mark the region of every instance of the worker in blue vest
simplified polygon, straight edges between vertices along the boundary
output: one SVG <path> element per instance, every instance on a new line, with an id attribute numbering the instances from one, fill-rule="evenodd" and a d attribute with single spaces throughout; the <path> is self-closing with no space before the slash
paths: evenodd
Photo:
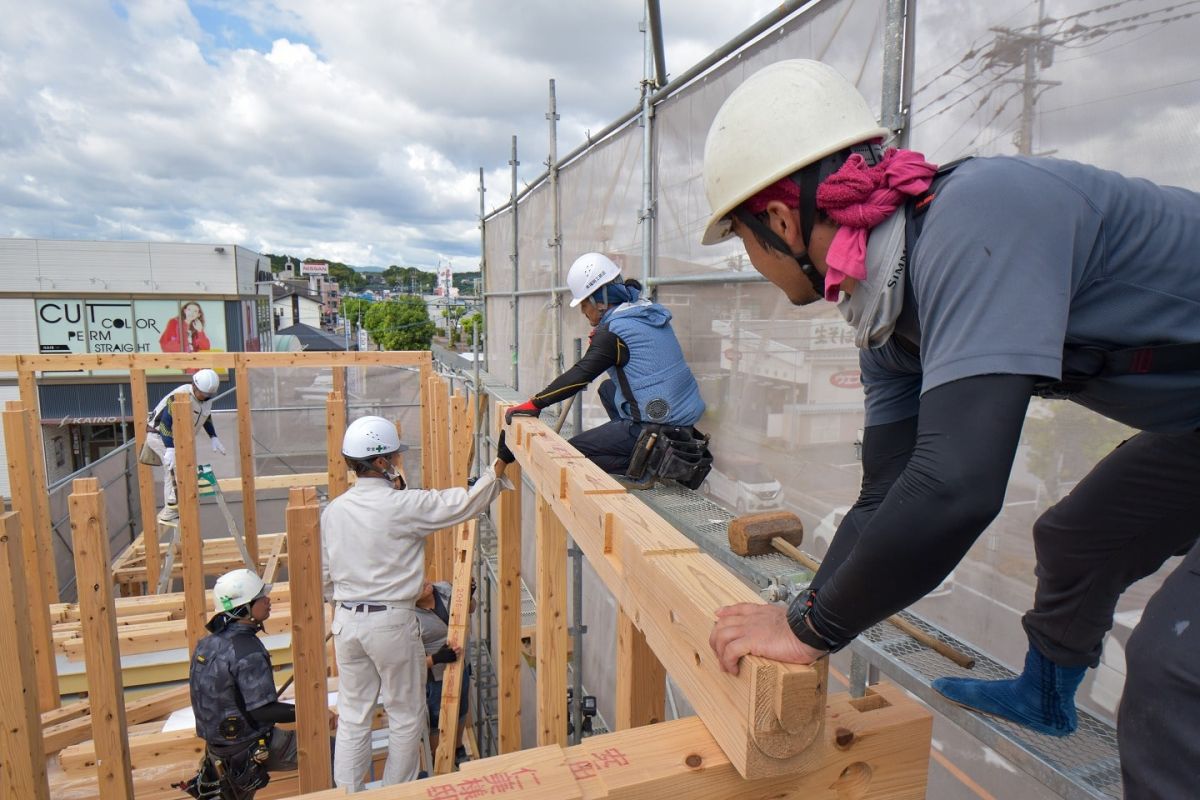
<path id="1" fill-rule="evenodd" d="M 1068 496 L 1044 513 L 1033 526 L 1037 583 L 1033 607 L 1022 619 L 1029 643 L 1023 671 L 1012 680 L 939 679 L 933 686 L 951 700 L 1053 736 L 1068 736 L 1078 725 L 1074 696 L 1088 668 L 1096 666 L 1121 593 L 1178 554 L 1185 557 L 1152 598 L 1125 649 L 1128 669 L 1117 725 L 1126 798 L 1194 797 L 1200 784 L 1200 618 L 1200 206 L 1200 194 L 1058 159 L 1021 157 L 973 158 L 939 170 L 914 151 L 881 149 L 887 135 L 856 88 L 831 67 L 815 61 L 787 59 L 757 71 L 732 92 L 714 118 L 704 150 L 704 181 L 712 213 L 702 238 L 709 245 L 736 237 L 753 265 L 796 305 L 832 301 L 855 331 L 867 404 L 859 499 L 842 520 L 814 582 L 787 607 L 746 603 L 720 610 L 710 643 L 729 672 L 746 653 L 805 664 L 843 648 L 860 633 L 938 587 L 1001 509 L 1031 395 L 1067 399 L 1141 431 L 1100 461 Z"/>
<path id="2" fill-rule="evenodd" d="M 609 473 L 625 473 L 642 435 L 649 430 L 690 440 L 706 406 L 671 325 L 672 313 L 663 306 L 641 297 L 642 286 L 634 279 L 621 279 L 619 267 L 602 253 L 586 253 L 572 264 L 567 279 L 572 308 L 578 307 L 593 326 L 588 348 L 581 360 L 524 403 L 508 409 L 506 423 L 515 415 L 538 416 L 544 408 L 572 397 L 606 371 L 610 377 L 599 386 L 599 397 L 611 421 L 572 437 L 570 444 Z M 689 477 L 698 486 L 704 475 Z"/>

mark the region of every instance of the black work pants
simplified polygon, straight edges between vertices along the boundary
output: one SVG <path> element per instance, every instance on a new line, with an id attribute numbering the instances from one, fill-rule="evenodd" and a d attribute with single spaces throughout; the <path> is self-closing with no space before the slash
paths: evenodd
<path id="1" fill-rule="evenodd" d="M 1096 665 L 1120 595 L 1134 582 L 1155 572 L 1170 556 L 1192 551 L 1151 599 L 1126 648 L 1127 676 L 1117 727 L 1127 799 L 1190 796 L 1200 784 L 1200 545 L 1200 432 L 1169 434 L 1143 432 L 1128 440 L 1103 459 L 1069 495 L 1041 516 L 1033 528 L 1038 570 L 1034 608 L 1022 620 L 1031 642 L 1052 661 L 1065 667 Z"/>
<path id="2" fill-rule="evenodd" d="M 568 441 L 573 447 L 608 473 L 624 474 L 628 468 L 634 448 L 641 431 L 641 426 L 629 420 L 621 418 L 615 402 L 616 387 L 611 380 L 604 380 L 598 388 L 599 397 L 610 418 L 609 422 L 578 434 Z"/>

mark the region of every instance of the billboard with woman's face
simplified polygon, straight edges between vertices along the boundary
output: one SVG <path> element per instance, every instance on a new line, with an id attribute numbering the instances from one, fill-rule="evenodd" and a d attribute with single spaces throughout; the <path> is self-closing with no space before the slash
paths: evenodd
<path id="1" fill-rule="evenodd" d="M 47 299 L 36 301 L 40 352 L 45 354 L 64 353 L 168 353 L 223 352 L 227 350 L 224 301 L 188 299 L 170 300 L 79 300 Z"/>

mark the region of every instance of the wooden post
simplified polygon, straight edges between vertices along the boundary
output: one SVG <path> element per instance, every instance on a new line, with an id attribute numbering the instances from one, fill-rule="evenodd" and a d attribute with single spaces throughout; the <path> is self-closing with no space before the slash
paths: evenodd
<path id="1" fill-rule="evenodd" d="M 333 390 L 339 394 L 344 400 L 347 396 L 347 367 L 343 366 L 335 366 L 331 368 L 332 372 Z"/>
<path id="2" fill-rule="evenodd" d="M 326 406 L 327 456 L 328 488 L 328 498 L 333 500 L 348 489 L 347 466 L 342 453 L 342 442 L 346 428 L 346 413 L 344 396 L 333 390 L 328 396 Z"/>
<path id="3" fill-rule="evenodd" d="M 35 578 L 28 581 L 19 514 L 7 513 L 0 517 L 0 607 L 6 610 L 0 614 L 0 673 L 6 678 L 0 682 L 0 796 L 7 798 L 29 798 L 33 800 L 50 800 L 38 704 L 40 690 L 34 655 L 34 638 L 29 617 L 19 612 L 32 603 L 29 593 L 36 581 L 37 572 L 27 573 Z M 7 433 L 8 417 L 6 411 L 5 425 Z"/>
<path id="4" fill-rule="evenodd" d="M 497 571 L 499 606 L 496 657 L 498 713 L 497 723 L 500 754 L 522 750 L 521 705 L 521 663 L 522 591 L 521 587 L 522 513 L 522 481 L 520 465 L 513 463 L 507 467 L 505 472 L 516 488 L 501 493 L 497 501 L 497 538 L 498 556 Z"/>
<path id="5" fill-rule="evenodd" d="M 37 387 L 35 371 L 25 366 L 26 356 L 18 356 L 20 401 L 29 414 L 28 431 L 33 480 L 31 487 L 35 501 L 36 523 L 33 528 L 36 533 L 36 543 L 40 558 L 42 572 L 41 577 L 45 597 L 53 603 L 59 600 L 59 586 L 53 549 L 52 521 L 49 506 L 44 439 L 42 433 L 40 410 L 40 399 Z"/>
<path id="6" fill-rule="evenodd" d="M 153 468 L 138 461 L 136 467 L 139 492 L 143 544 L 146 552 L 146 584 L 148 593 L 156 593 L 160 575 L 161 561 L 156 514 L 156 501 Z M 135 453 L 140 454 L 147 437 L 147 420 L 149 415 L 148 398 L 145 370 L 136 368 L 130 370 L 133 425 L 135 437 Z"/>
<path id="7" fill-rule="evenodd" d="M 662 722 L 665 717 L 665 687 L 666 671 L 647 643 L 645 637 L 625 611 L 618 608 L 616 680 L 616 731 Z"/>
<path id="8" fill-rule="evenodd" d="M 421 425 L 422 487 L 426 489 L 434 488 L 433 479 L 432 448 L 431 438 L 432 432 L 432 401 L 429 380 L 432 376 L 432 367 L 430 363 L 426 362 L 421 364 L 420 371 L 420 381 Z"/>
<path id="9" fill-rule="evenodd" d="M 546 500 L 539 495 L 537 502 L 536 518 L 537 604 L 536 647 L 538 746 L 556 744 L 562 746 L 567 744 L 566 696 L 567 684 L 567 639 L 566 630 L 567 608 L 566 544 L 567 532 Z"/>
<path id="10" fill-rule="evenodd" d="M 438 488 L 450 488 L 453 484 L 451 452 L 449 386 L 448 382 L 439 378 L 436 385 L 436 398 L 437 418 L 435 428 L 435 448 L 437 452 Z M 435 534 L 436 570 L 437 579 L 444 581 L 451 580 L 453 568 L 453 556 L 454 546 L 452 529 L 445 529 Z"/>
<path id="11" fill-rule="evenodd" d="M 74 480 L 69 502 L 80 612 L 85 650 L 93 738 L 96 744 L 99 797 L 103 800 L 133 800 L 133 786 L 116 626 L 110 567 L 110 551 L 103 495 L 96 478 Z"/>
<path id="12" fill-rule="evenodd" d="M 286 513 L 292 631 L 292 646 L 295 681 L 300 793 L 307 793 L 332 788 L 326 676 L 325 620 L 322 590 L 322 561 L 318 504 L 315 487 L 291 488 Z"/>
<path id="13" fill-rule="evenodd" d="M 464 487 L 470 473 L 470 464 L 475 423 L 473 415 L 468 411 L 468 399 L 457 391 L 450 400 L 450 448 L 451 486 Z"/>
<path id="14" fill-rule="evenodd" d="M 176 462 L 175 471 L 180 533 L 180 554 L 184 587 L 186 629 L 189 652 L 193 651 L 197 642 L 206 634 L 205 623 L 208 611 L 206 597 L 203 561 L 202 534 L 200 527 L 195 448 L 195 427 L 190 393 L 183 392 L 176 395 L 170 400 L 173 420 L 172 434 L 175 446 Z"/>
<path id="15" fill-rule="evenodd" d="M 243 530 L 245 543 L 252 560 L 257 564 L 259 557 L 255 476 L 256 469 L 255 465 L 251 402 L 251 370 L 246 364 L 243 356 L 239 353 L 236 357 L 235 375 L 240 467 L 242 490 Z"/>
<path id="16" fill-rule="evenodd" d="M 463 654 L 459 659 L 445 666 L 443 677 L 443 689 L 439 717 L 439 739 L 434 768 L 435 774 L 444 774 L 453 771 L 457 740 L 456 736 L 461 705 L 468 700 L 461 695 L 461 682 L 467 656 L 465 645 L 470 622 L 470 587 L 474 565 L 477 524 L 475 519 L 454 528 L 454 563 L 447 643 L 453 646 L 463 646 Z"/>
<path id="17" fill-rule="evenodd" d="M 19 515 L 13 524 L 24 520 L 19 553 L 25 579 L 25 589 L 21 606 L 0 606 L 13 609 L 26 607 L 30 609 L 29 623 L 36 678 L 36 698 L 39 711 L 46 711 L 60 707 L 55 651 L 53 642 L 48 598 L 38 576 L 42 575 L 41 554 L 37 547 L 37 530 L 31 522 L 36 519 L 36 502 L 32 491 L 33 473 L 28 466 L 31 449 L 28 437 L 28 413 L 18 401 L 8 401 L 3 416 L 3 431 L 6 448 L 12 510 Z"/>

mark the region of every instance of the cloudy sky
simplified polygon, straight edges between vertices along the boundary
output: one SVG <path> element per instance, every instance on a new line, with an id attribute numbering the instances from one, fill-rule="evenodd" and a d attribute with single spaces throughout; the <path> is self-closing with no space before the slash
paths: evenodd
<path id="1" fill-rule="evenodd" d="M 0 0 L 0 236 L 17 237 L 231 242 L 266 252 L 324 256 L 359 265 L 413 264 L 432 267 L 445 256 L 459 269 L 477 268 L 478 167 L 485 167 L 491 205 L 507 195 L 510 135 L 520 135 L 523 179 L 540 174 L 547 152 L 546 107 L 549 78 L 557 79 L 562 153 L 636 104 L 642 65 L 639 0 L 584 2 L 541 0 L 422 0 Z M 771 1 L 665 0 L 667 68 L 676 75 L 773 8 Z"/>

